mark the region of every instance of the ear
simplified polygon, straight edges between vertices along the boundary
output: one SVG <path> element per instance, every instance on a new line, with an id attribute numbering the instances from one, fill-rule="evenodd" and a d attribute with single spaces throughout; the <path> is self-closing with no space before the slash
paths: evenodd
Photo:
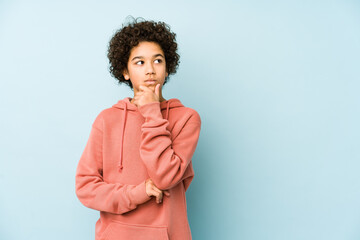
<path id="1" fill-rule="evenodd" d="M 123 77 L 124 75 L 125 80 L 129 80 L 130 78 L 127 70 L 126 68 L 123 72 Z"/>
<path id="2" fill-rule="evenodd" d="M 168 77 L 168 72 L 166 70 L 166 77 Z"/>

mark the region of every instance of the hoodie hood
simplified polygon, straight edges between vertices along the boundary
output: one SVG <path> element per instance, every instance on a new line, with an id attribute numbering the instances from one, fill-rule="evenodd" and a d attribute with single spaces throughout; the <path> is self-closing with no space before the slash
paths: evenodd
<path id="1" fill-rule="evenodd" d="M 121 109 L 123 112 L 123 123 L 121 136 L 120 149 L 120 158 L 118 166 L 119 168 L 119 172 L 123 168 L 122 164 L 123 156 L 123 149 L 124 135 L 126 124 L 127 115 L 127 111 L 138 111 L 138 107 L 134 104 L 130 102 L 132 98 L 128 97 L 123 98 L 125 99 L 120 100 L 115 104 L 111 107 Z M 184 106 L 180 101 L 180 100 L 176 98 L 173 98 L 162 102 L 160 102 L 160 105 L 161 111 L 166 109 L 165 119 L 168 119 L 169 115 L 171 109 L 179 107 L 184 107 Z"/>

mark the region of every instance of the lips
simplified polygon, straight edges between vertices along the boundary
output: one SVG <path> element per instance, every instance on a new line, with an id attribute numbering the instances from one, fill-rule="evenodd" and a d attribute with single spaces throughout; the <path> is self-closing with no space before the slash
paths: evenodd
<path id="1" fill-rule="evenodd" d="M 150 79 L 144 81 L 147 82 L 145 83 L 152 84 L 156 83 L 156 80 Z"/>

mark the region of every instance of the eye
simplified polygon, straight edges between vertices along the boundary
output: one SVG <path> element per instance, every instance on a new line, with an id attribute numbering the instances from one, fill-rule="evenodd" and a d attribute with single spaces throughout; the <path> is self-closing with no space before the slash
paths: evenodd
<path id="1" fill-rule="evenodd" d="M 155 63 L 161 63 L 163 61 L 161 59 L 157 59 L 156 58 Z"/>
<path id="2" fill-rule="evenodd" d="M 139 61 L 134 64 L 138 65 L 142 65 L 143 63 L 143 61 Z"/>

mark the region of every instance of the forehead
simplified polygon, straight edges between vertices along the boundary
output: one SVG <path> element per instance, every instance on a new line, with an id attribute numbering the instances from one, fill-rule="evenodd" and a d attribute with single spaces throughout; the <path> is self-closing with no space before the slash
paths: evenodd
<path id="1" fill-rule="evenodd" d="M 161 47 L 158 43 L 154 42 L 142 41 L 136 46 L 131 49 L 130 55 L 130 59 L 133 57 L 138 56 L 147 57 L 151 57 L 157 54 L 163 54 L 163 51 Z"/>

